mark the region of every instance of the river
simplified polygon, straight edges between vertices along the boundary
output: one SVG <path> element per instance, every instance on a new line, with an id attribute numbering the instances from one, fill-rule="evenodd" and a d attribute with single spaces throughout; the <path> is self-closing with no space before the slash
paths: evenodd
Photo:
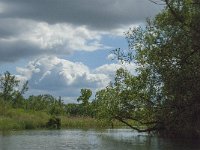
<path id="1" fill-rule="evenodd" d="M 0 150 L 200 150 L 200 141 L 191 140 L 175 139 L 172 140 L 168 139 L 158 138 L 154 136 L 149 136 L 145 134 L 140 134 L 129 129 L 118 129 L 96 130 L 92 130 L 71 129 L 67 130 L 46 130 L 18 131 L 14 131 L 6 133 L 0 133 Z"/>

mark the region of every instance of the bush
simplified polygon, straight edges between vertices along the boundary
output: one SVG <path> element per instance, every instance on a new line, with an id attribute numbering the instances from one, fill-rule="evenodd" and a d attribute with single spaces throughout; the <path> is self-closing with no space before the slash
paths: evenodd
<path id="1" fill-rule="evenodd" d="M 54 129 L 60 129 L 61 127 L 61 119 L 57 117 L 53 117 L 55 116 L 51 117 L 48 121 L 46 125 L 47 128 Z"/>

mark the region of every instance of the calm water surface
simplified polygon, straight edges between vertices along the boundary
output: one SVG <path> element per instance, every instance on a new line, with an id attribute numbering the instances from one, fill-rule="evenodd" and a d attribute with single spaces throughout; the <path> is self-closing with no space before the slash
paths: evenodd
<path id="1" fill-rule="evenodd" d="M 6 134 L 0 134 L 0 150 L 200 150 L 200 141 L 190 140 L 174 140 L 164 139 L 153 137 L 148 136 L 144 134 L 139 134 L 129 129 L 111 129 L 99 131 L 95 130 L 81 130 L 76 129 L 72 130 L 62 130 L 40 131 L 22 131 L 10 132 Z"/>

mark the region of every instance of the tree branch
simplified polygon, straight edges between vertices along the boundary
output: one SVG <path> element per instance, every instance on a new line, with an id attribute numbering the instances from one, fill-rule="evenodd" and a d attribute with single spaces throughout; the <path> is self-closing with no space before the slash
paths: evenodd
<path id="1" fill-rule="evenodd" d="M 143 122 L 138 119 L 134 118 L 130 116 L 126 117 L 123 118 L 134 120 L 132 121 L 137 121 L 139 123 L 143 125 L 151 125 L 160 123 L 162 122 L 157 121 L 153 121 Z M 121 116 L 120 118 L 122 118 Z M 119 117 L 119 116 L 118 115 L 118 117 Z"/>
<path id="2" fill-rule="evenodd" d="M 176 12 L 172 7 L 169 2 L 169 0 L 165 0 L 165 2 L 171 13 L 178 21 L 184 25 L 186 25 L 187 26 L 184 21 L 182 17 L 177 14 Z"/>
<path id="3" fill-rule="evenodd" d="M 166 5 L 163 3 L 158 3 L 158 1 L 150 0 L 149 1 L 157 5 Z M 161 0 L 162 2 L 164 1 L 162 0 Z"/>
<path id="4" fill-rule="evenodd" d="M 156 125 L 152 127 L 144 129 L 140 129 L 136 127 L 133 126 L 127 122 L 122 119 L 121 117 L 117 116 L 114 118 L 116 119 L 130 127 L 130 128 L 139 132 L 149 132 L 154 131 L 159 129 L 161 129 L 156 126 Z"/>

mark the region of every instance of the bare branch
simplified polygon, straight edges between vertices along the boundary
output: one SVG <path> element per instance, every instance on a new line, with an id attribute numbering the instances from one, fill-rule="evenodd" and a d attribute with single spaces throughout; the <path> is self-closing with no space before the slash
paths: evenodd
<path id="1" fill-rule="evenodd" d="M 149 1 L 157 5 L 165 5 L 165 3 L 159 3 L 158 1 L 150 0 Z M 159 1 L 163 2 L 165 1 L 161 0 Z"/>
<path id="2" fill-rule="evenodd" d="M 124 119 L 127 119 L 135 121 L 143 125 L 152 125 L 156 124 L 161 123 L 161 122 L 154 120 L 156 121 L 149 121 L 145 122 L 141 121 L 138 119 L 134 118 L 130 116 L 125 116 Z M 118 115 L 117 117 L 119 117 Z M 121 116 L 120 118 L 122 118 Z"/>
<path id="3" fill-rule="evenodd" d="M 156 127 L 158 126 L 156 125 L 155 125 L 152 127 L 144 129 L 140 129 L 136 127 L 133 126 L 121 118 L 122 117 L 116 116 L 115 119 L 116 119 L 130 127 L 130 128 L 139 132 L 148 132 L 155 131 L 161 128 Z"/>

